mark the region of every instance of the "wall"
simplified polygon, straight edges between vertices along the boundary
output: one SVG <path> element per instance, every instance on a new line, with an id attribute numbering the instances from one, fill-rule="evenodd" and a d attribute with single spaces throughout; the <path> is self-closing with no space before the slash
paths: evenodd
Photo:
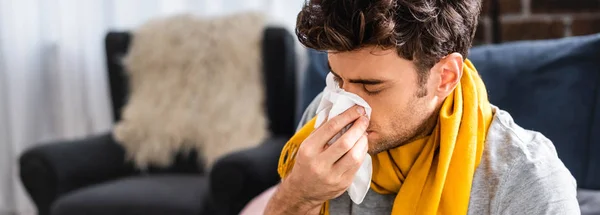
<path id="1" fill-rule="evenodd" d="M 600 32 L 600 0 L 499 0 L 500 8 L 501 38 L 501 42 L 521 40 L 548 39 L 591 34 Z M 490 0 L 483 0 L 482 15 L 480 19 L 480 24 L 476 34 L 475 44 L 479 44 L 492 42 L 492 27 L 490 15 Z"/>

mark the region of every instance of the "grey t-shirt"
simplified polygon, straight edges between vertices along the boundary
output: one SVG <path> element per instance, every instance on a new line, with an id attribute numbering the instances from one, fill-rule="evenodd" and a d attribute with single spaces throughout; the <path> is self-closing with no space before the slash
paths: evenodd
<path id="1" fill-rule="evenodd" d="M 576 182 L 574 178 L 559 158 L 552 142 L 540 133 L 524 129 L 517 125 L 508 113 L 493 106 L 494 116 L 488 132 L 480 165 L 475 171 L 469 204 L 468 214 L 500 214 L 511 215 L 524 214 L 528 215 L 547 214 L 565 214 L 570 215 L 581 214 L 577 199 Z M 395 195 L 382 195 L 370 190 L 361 205 L 354 204 L 346 193 L 337 198 L 330 201 L 330 214 L 367 214 L 371 215 L 390 214 Z M 320 99 L 320 94 L 309 106 L 301 119 L 300 126 L 304 125 L 308 120 L 313 118 Z"/>

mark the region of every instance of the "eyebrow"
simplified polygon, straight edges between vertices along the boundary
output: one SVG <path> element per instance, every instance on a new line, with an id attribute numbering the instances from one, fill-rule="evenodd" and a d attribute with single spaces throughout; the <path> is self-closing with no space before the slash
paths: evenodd
<path id="1" fill-rule="evenodd" d="M 374 79 L 350 79 L 349 82 L 352 83 L 368 85 L 376 85 L 381 84 L 385 82 L 384 80 Z M 328 60 L 327 65 L 331 73 L 335 76 L 339 78 L 340 78 L 340 76 L 332 70 L 332 69 Z"/>

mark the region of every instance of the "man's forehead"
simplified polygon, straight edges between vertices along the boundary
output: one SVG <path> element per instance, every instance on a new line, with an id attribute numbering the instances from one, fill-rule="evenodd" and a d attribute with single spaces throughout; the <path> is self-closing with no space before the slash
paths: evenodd
<path id="1" fill-rule="evenodd" d="M 412 62 L 401 58 L 396 55 L 390 55 L 378 53 L 373 53 L 375 54 L 368 53 L 346 52 L 340 52 L 338 53 L 328 53 L 328 62 L 327 62 L 329 70 L 337 76 L 342 77 L 345 79 L 391 79 L 399 76 L 400 71 L 406 71 L 414 69 Z"/>
<path id="2" fill-rule="evenodd" d="M 379 70 L 378 68 L 372 68 L 354 69 L 350 70 L 346 68 L 342 68 L 337 71 L 343 71 L 342 74 L 337 74 L 336 70 L 332 69 L 328 61 L 329 70 L 334 76 L 346 79 L 348 82 L 352 83 L 370 85 L 375 85 L 382 84 L 387 82 L 392 78 L 385 75 L 386 71 Z"/>

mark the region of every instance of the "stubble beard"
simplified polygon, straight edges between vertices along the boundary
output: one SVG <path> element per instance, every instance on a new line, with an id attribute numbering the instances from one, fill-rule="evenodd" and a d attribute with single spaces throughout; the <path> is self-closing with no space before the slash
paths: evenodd
<path id="1" fill-rule="evenodd" d="M 429 113 L 417 111 L 419 108 L 424 106 L 423 102 L 415 101 L 414 106 L 408 110 L 413 115 L 420 115 L 422 120 L 413 127 L 409 127 L 400 120 L 395 120 L 392 125 L 394 133 L 391 135 L 381 137 L 377 142 L 369 143 L 368 154 L 375 155 L 384 151 L 405 145 L 415 140 L 422 138 L 431 134 L 437 124 L 440 107 L 437 107 L 434 111 Z M 423 95 L 417 95 L 416 100 L 422 99 Z"/>
<path id="2" fill-rule="evenodd" d="M 405 132 L 401 133 L 397 133 L 392 136 L 383 137 L 376 142 L 370 143 L 369 144 L 368 154 L 375 155 L 384 151 L 405 145 L 415 140 L 422 138 L 431 134 L 437 123 L 438 116 L 434 114 L 427 119 L 419 126 L 411 129 L 412 130 L 406 130 L 406 128 L 395 126 L 400 132 L 403 128 Z"/>

